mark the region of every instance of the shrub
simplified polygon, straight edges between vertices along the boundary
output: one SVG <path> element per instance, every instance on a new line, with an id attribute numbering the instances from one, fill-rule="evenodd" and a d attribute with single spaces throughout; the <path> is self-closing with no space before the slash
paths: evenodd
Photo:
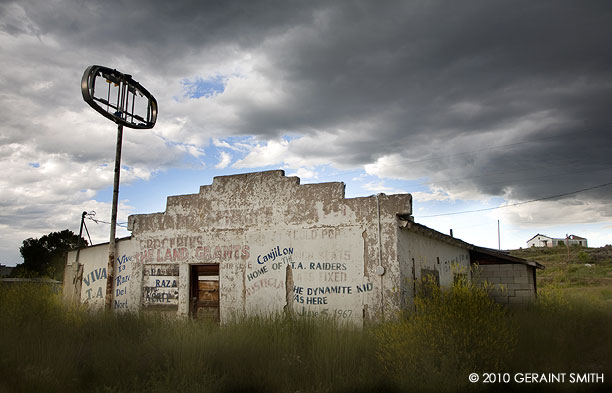
<path id="1" fill-rule="evenodd" d="M 578 261 L 583 264 L 590 263 L 592 262 L 592 258 L 591 255 L 583 250 L 579 252 L 577 256 Z"/>
<path id="2" fill-rule="evenodd" d="M 474 284 L 466 279 L 458 279 L 450 289 L 441 289 L 436 285 L 425 283 L 427 291 L 420 293 L 415 300 L 416 312 L 402 316 L 399 320 L 381 325 L 377 330 L 376 335 L 378 342 L 378 358 L 382 362 L 389 377 L 395 379 L 400 385 L 412 390 L 451 390 L 456 391 L 458 387 L 469 385 L 467 378 L 470 372 L 492 372 L 503 369 L 504 360 L 513 349 L 516 339 L 514 331 L 506 315 L 506 310 L 490 298 L 487 287 Z"/>

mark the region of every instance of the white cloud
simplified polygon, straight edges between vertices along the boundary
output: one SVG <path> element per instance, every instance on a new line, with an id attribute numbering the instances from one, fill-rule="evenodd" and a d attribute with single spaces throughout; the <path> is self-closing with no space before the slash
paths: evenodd
<path id="1" fill-rule="evenodd" d="M 369 182 L 365 184 L 362 185 L 363 188 L 372 192 L 377 193 L 395 194 L 406 193 L 406 191 L 387 186 L 385 185 L 383 181 L 378 181 L 380 182 Z"/>
<path id="2" fill-rule="evenodd" d="M 279 141 L 269 141 L 264 144 L 258 144 L 252 147 L 250 151 L 245 158 L 237 161 L 231 166 L 235 168 L 248 168 L 269 166 L 274 165 L 278 165 L 288 160 L 289 156 L 288 152 L 289 142 L 285 140 L 281 140 Z"/>
<path id="3" fill-rule="evenodd" d="M 552 226 L 565 225 L 571 225 L 585 223 L 595 223 L 612 222 L 612 209 L 609 204 L 601 202 L 591 201 L 584 201 L 577 199 L 564 199 L 566 200 L 540 201 L 499 209 L 494 213 L 505 221 L 515 225 L 520 228 L 544 228 Z M 515 201 L 508 201 L 507 204 L 517 203 Z"/>
<path id="4" fill-rule="evenodd" d="M 399 154 L 392 154 L 380 157 L 373 163 L 364 165 L 364 169 L 367 174 L 376 176 L 382 178 L 386 177 L 389 178 L 404 179 L 417 178 L 417 174 L 411 175 L 411 174 L 407 164 L 407 159 Z"/>
<path id="5" fill-rule="evenodd" d="M 440 189 L 438 189 L 431 192 L 422 192 L 418 191 L 416 192 L 412 192 L 413 199 L 420 202 L 441 201 L 452 201 L 454 200 L 453 196 L 444 191 Z"/>
<path id="6" fill-rule="evenodd" d="M 583 237 L 586 237 L 589 245 L 591 247 L 598 245 L 600 246 L 612 244 L 612 231 L 609 229 L 612 229 L 609 225 L 608 227 L 603 227 L 598 230 L 579 232 L 581 233 L 574 233 Z"/>
<path id="7" fill-rule="evenodd" d="M 226 152 L 222 151 L 219 156 L 219 161 L 217 165 L 215 165 L 215 168 L 220 169 L 226 168 L 231 162 L 232 158 L 230 154 Z"/>
<path id="8" fill-rule="evenodd" d="M 342 162 L 342 157 L 333 155 L 335 148 L 338 144 L 338 136 L 327 133 L 320 133 L 315 136 L 309 136 L 309 135 L 298 137 L 289 141 L 284 139 L 270 140 L 249 146 L 249 153 L 242 159 L 236 161 L 232 166 L 236 168 L 251 168 L 276 165 L 279 166 L 285 166 L 290 169 L 307 168 L 311 168 L 320 165 L 331 164 L 339 168 L 354 168 L 354 165 L 348 165 Z"/>
<path id="9" fill-rule="evenodd" d="M 219 147 L 231 149 L 233 148 L 228 142 L 220 140 L 221 139 L 216 138 L 212 138 L 212 142 L 214 146 Z"/>
<path id="10" fill-rule="evenodd" d="M 247 143 L 235 142 L 234 141 L 231 145 L 228 141 L 222 140 L 218 138 L 212 138 L 212 140 L 213 146 L 221 148 L 229 149 L 234 151 L 241 152 L 245 152 L 249 151 L 252 147 L 253 146 Z"/>
<path id="11" fill-rule="evenodd" d="M 316 171 L 311 169 L 303 168 L 298 168 L 296 172 L 294 173 L 287 174 L 287 176 L 296 176 L 302 179 L 314 180 L 318 178 L 318 175 Z"/>

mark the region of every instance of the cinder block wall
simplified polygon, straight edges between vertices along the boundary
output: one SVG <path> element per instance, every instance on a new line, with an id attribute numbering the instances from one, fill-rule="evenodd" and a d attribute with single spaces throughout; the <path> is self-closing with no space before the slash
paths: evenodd
<path id="1" fill-rule="evenodd" d="M 490 265 L 482 265 L 478 266 L 477 274 L 474 275 L 474 279 L 482 283 L 487 282 L 493 285 L 491 295 L 496 302 L 504 304 L 524 304 L 534 300 L 536 296 L 536 288 L 534 284 L 533 267 L 521 264 L 494 264 Z"/>

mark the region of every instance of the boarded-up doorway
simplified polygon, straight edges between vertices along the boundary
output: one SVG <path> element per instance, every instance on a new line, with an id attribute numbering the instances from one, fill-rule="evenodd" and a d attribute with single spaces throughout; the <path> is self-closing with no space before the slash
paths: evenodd
<path id="1" fill-rule="evenodd" d="M 191 316 L 197 319 L 203 319 L 218 323 L 220 319 L 219 314 L 219 264 L 212 264 L 210 265 L 192 265 L 191 268 Z"/>

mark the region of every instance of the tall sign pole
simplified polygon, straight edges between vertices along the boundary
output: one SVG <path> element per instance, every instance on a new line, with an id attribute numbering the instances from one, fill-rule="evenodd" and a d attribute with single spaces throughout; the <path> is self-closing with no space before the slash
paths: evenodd
<path id="1" fill-rule="evenodd" d="M 157 118 L 158 108 L 156 99 L 142 86 L 129 75 L 107 67 L 94 65 L 86 68 L 81 81 L 81 89 L 84 100 L 94 109 L 118 125 L 116 148 L 111 219 L 105 303 L 105 310 L 109 311 L 112 307 L 112 293 L 114 277 L 114 269 L 116 249 L 116 237 L 117 215 L 121 162 L 122 139 L 124 126 L 136 129 L 148 129 L 154 126 Z"/>
<path id="2" fill-rule="evenodd" d="M 107 281 L 105 299 L 105 309 L 110 310 L 112 303 L 112 285 L 114 278 L 114 265 L 116 249 L 116 232 L 117 220 L 118 200 L 120 176 L 120 171 L 123 129 L 123 125 L 119 124 L 117 132 L 116 153 L 115 157 L 114 176 L 111 217 L 109 247 L 109 253 L 107 271 Z"/>

